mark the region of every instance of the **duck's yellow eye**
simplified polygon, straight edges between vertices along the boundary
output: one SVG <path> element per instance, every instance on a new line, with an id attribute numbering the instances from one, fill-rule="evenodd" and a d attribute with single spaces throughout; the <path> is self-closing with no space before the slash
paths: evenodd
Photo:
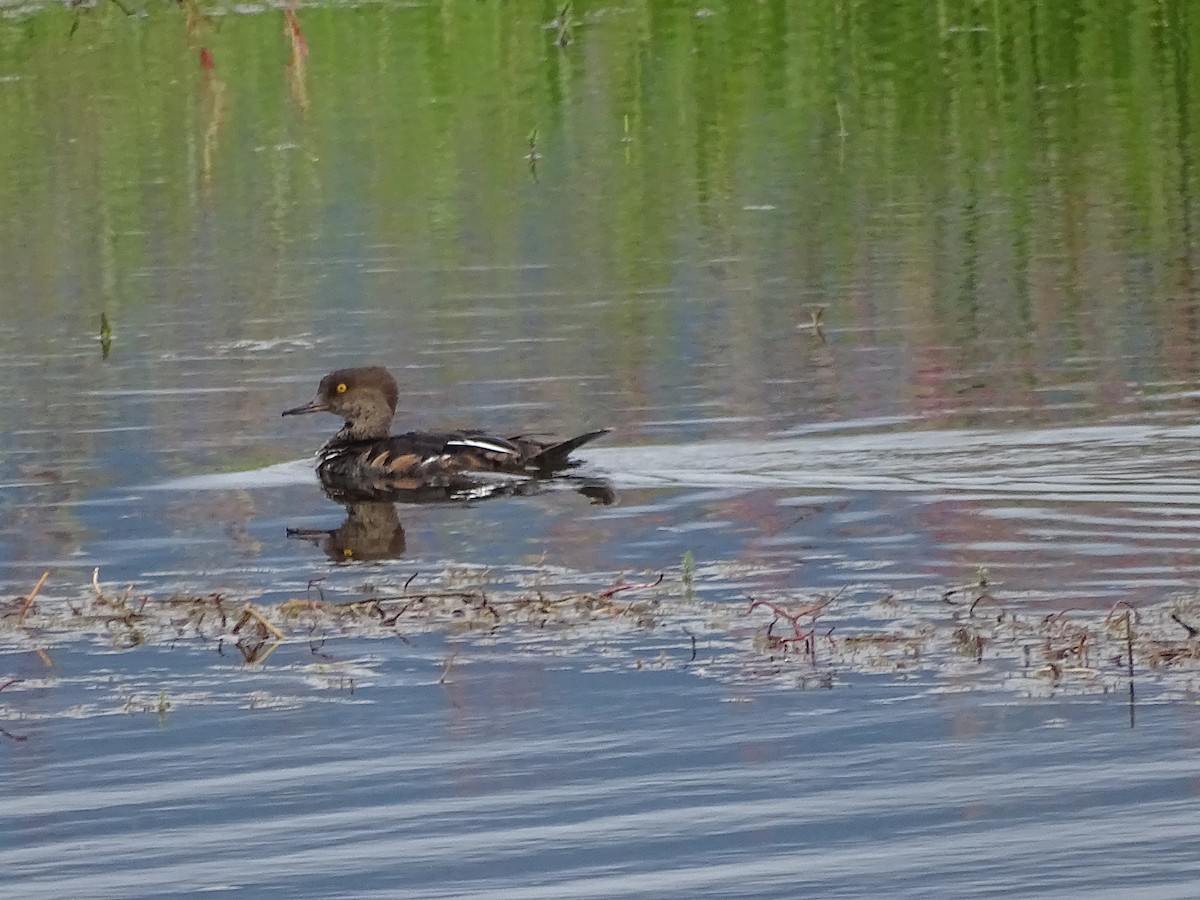
<path id="1" fill-rule="evenodd" d="M 343 382 L 344 383 L 339 383 L 336 387 L 336 392 L 339 394 L 345 393 L 347 389 L 347 385 Z"/>
<path id="2" fill-rule="evenodd" d="M 354 554 L 352 549 L 347 547 L 348 548 L 343 548 L 342 553 L 345 558 L 352 558 Z"/>

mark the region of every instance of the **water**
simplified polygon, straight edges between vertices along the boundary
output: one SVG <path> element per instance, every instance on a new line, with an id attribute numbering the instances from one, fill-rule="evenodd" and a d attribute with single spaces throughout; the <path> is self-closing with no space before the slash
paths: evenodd
<path id="1" fill-rule="evenodd" d="M 161 726 L 152 715 L 55 722 L 53 742 L 78 747 L 83 759 L 29 758 L 11 774 L 3 827 L 14 839 L 0 857 L 27 897 L 71 890 L 101 897 L 242 889 L 268 896 L 513 896 L 520 890 L 535 896 L 861 896 L 885 888 L 907 895 L 1129 895 L 1154 884 L 1156 893 L 1186 897 L 1194 874 L 1192 806 L 1194 715 L 1163 707 L 1148 710 L 1142 727 L 1130 732 L 1106 705 L 1066 701 L 1010 705 L 950 695 L 938 703 L 911 704 L 897 691 L 795 693 L 758 698 L 677 675 L 565 674 L 538 657 L 490 656 L 450 685 L 436 686 L 437 668 L 402 651 L 388 661 L 393 677 L 375 689 L 379 703 L 335 702 L 265 710 L 185 711 Z"/>
<path id="2" fill-rule="evenodd" d="M 1200 505 L 1196 316 L 1194 13 L 1189 4 L 1039 11 L 901 2 L 890 13 L 766 4 L 576 3 L 565 34 L 554 9 L 493 3 L 281 9 L 217 6 L 47 8 L 0 4 L 0 590 L 0 751 L 9 798 L 0 814 L 0 867 L 14 896 L 149 896 L 245 889 L 264 896 L 1079 896 L 1193 893 L 1196 594 Z M 611 484 L 619 502 L 595 505 L 567 481 L 519 497 L 346 508 L 321 494 L 309 456 L 338 422 L 278 415 L 309 398 L 326 370 L 355 363 L 385 364 L 402 380 L 400 427 L 473 426 L 564 435 L 610 425 L 574 474 Z M 809 649 L 752 597 L 795 611 L 821 602 Z M 286 630 L 282 643 L 237 620 L 249 602 Z M 332 605 L 385 597 L 380 616 Z M 51 573 L 29 610 L 22 601 L 44 571 Z"/>

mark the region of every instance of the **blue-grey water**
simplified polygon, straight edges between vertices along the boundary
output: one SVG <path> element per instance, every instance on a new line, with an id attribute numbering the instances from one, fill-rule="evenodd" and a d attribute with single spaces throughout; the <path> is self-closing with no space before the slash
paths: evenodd
<path id="1" fill-rule="evenodd" d="M 486 653 L 451 682 L 439 686 L 437 662 L 394 645 L 379 649 L 379 680 L 350 696 L 340 691 L 314 702 L 296 685 L 296 702 L 252 708 L 245 701 L 173 712 L 165 723 L 148 714 L 59 719 L 39 726 L 10 758 L 0 860 L 19 896 L 155 896 L 241 890 L 264 896 L 814 896 L 863 896 L 888 891 L 907 896 L 1189 896 L 1194 880 L 1195 713 L 1172 705 L 1148 708 L 1138 728 L 1129 731 L 1118 704 L 1066 699 L 1024 703 L 952 694 L 915 701 L 901 685 L 814 692 L 744 692 L 677 673 L 582 672 L 561 660 L 512 652 Z M 233 692 L 250 690 L 254 679 L 139 652 L 121 665 L 149 673 L 162 666 Z"/>
<path id="2" fill-rule="evenodd" d="M 898 3 L 885 22 L 858 8 L 649 0 L 545 6 L 493 2 L 375 4 L 48 7 L 0 2 L 0 720 L 0 896 L 130 898 L 241 891 L 267 897 L 1194 897 L 1200 682 L 1200 390 L 1195 73 L 1196 16 L 1187 2 L 1033 16 L 1005 5 Z M 283 418 L 335 366 L 386 364 L 402 382 L 398 429 L 461 426 L 564 435 L 607 425 L 571 476 L 608 483 L 618 501 L 597 505 L 565 479 L 520 496 L 346 509 L 319 490 L 311 454 L 339 424 L 331 417 Z M 508 617 L 482 627 L 469 602 L 407 609 L 390 624 L 336 603 L 483 592 Z M 794 611 L 825 603 L 808 648 L 761 601 Z M 237 624 L 247 603 L 286 629 L 282 642 Z"/>

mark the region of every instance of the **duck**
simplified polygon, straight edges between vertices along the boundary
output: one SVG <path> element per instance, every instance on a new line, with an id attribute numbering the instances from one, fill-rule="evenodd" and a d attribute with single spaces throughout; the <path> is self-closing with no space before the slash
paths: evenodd
<path id="1" fill-rule="evenodd" d="M 344 424 L 317 452 L 317 473 L 326 489 L 342 496 L 374 497 L 382 493 L 439 489 L 450 491 L 475 486 L 474 475 L 490 473 L 543 478 L 578 465 L 569 455 L 582 446 L 610 432 L 608 428 L 585 432 L 569 439 L 544 441 L 525 433 L 503 438 L 484 430 L 470 429 L 437 432 L 415 431 L 392 435 L 391 430 L 399 395 L 398 383 L 387 369 L 380 366 L 341 368 L 323 376 L 311 402 L 282 411 L 282 417 L 325 412 L 342 417 Z"/>

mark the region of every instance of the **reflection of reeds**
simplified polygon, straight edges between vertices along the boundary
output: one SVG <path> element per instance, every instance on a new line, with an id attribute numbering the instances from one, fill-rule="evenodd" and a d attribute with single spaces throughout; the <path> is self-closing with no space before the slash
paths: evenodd
<path id="1" fill-rule="evenodd" d="M 532 178 L 537 182 L 537 168 L 538 162 L 543 158 L 538 148 L 538 128 L 535 126 L 528 135 L 527 141 L 528 151 L 524 158 L 527 161 Z"/>
<path id="2" fill-rule="evenodd" d="M 555 45 L 563 49 L 573 43 L 573 30 L 572 5 L 569 1 L 560 11 L 557 17 L 550 23 L 550 27 L 556 31 Z"/>
<path id="3" fill-rule="evenodd" d="M 309 103 L 306 74 L 307 70 L 308 45 L 295 9 L 290 6 L 284 10 L 285 23 L 284 32 L 288 41 L 289 53 L 285 69 L 293 98 L 302 112 L 307 112 Z"/>
<path id="4" fill-rule="evenodd" d="M 72 37 L 78 29 L 80 24 L 82 14 L 91 8 L 84 5 L 86 0 L 68 0 L 67 7 L 75 10 L 75 15 L 68 33 L 68 37 Z M 133 16 L 133 11 L 121 0 L 112 0 L 113 4 L 127 17 Z"/>
<path id="5" fill-rule="evenodd" d="M 214 57 L 210 49 L 203 46 L 200 51 L 201 83 L 201 106 L 203 111 L 204 127 L 201 145 L 201 172 L 205 185 L 209 185 L 212 179 L 220 134 L 224 125 L 227 89 L 225 82 L 217 73 Z"/>

